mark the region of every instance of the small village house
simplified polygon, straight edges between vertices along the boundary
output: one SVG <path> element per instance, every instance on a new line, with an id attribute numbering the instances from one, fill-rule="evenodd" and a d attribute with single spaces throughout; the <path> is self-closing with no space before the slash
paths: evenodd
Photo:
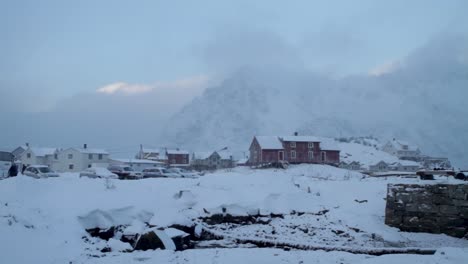
<path id="1" fill-rule="evenodd" d="M 372 165 L 369 166 L 369 171 L 374 172 L 385 172 L 390 170 L 390 168 L 389 164 L 383 161 L 381 161 L 376 164 Z"/>
<path id="2" fill-rule="evenodd" d="M 341 161 L 338 166 L 340 168 L 351 170 L 357 171 L 362 170 L 362 166 L 359 162 L 355 161 L 349 162 Z"/>
<path id="3" fill-rule="evenodd" d="M 384 145 L 383 144 L 382 150 L 403 160 L 407 160 L 420 161 L 422 157 L 419 149 L 417 146 L 409 144 L 410 143 L 400 140 L 398 140 L 394 138 L 393 140 L 389 141 Z"/>
<path id="4" fill-rule="evenodd" d="M 29 147 L 29 143 L 26 143 L 26 145 L 19 146 L 16 148 L 11 152 L 13 155 L 16 161 L 17 160 L 21 160 L 21 156 L 24 152 Z"/>
<path id="5" fill-rule="evenodd" d="M 25 166 L 36 165 L 45 165 L 51 167 L 55 166 L 53 165 L 58 162 L 58 149 L 56 148 L 45 148 L 33 147 L 29 147 L 20 155 L 20 159 L 21 163 Z"/>
<path id="6" fill-rule="evenodd" d="M 190 165 L 189 163 L 190 159 L 190 155 L 188 151 L 177 149 L 167 149 L 166 151 L 167 163 L 169 166 L 178 167 L 186 167 Z"/>
<path id="7" fill-rule="evenodd" d="M 164 152 L 159 149 L 155 148 L 146 148 L 142 146 L 144 145 L 140 145 L 140 149 L 138 153 L 135 156 L 136 159 L 149 160 L 167 163 L 167 157 Z"/>
<path id="8" fill-rule="evenodd" d="M 249 164 L 256 165 L 281 161 L 286 161 L 293 164 L 306 163 L 315 163 L 334 164 L 338 165 L 340 161 L 339 155 L 340 151 L 331 142 L 324 142 L 316 137 L 308 136 L 298 136 L 297 133 L 293 136 L 287 136 L 283 137 L 273 136 L 255 136 L 253 139 L 249 149 L 250 151 L 250 157 Z"/>
<path id="9" fill-rule="evenodd" d="M 70 148 L 63 150 L 59 151 L 56 156 L 56 161 L 52 167 L 52 169 L 61 172 L 77 172 L 82 171 L 93 166 L 106 166 L 109 162 L 109 153 L 102 149 L 87 148 L 87 144 L 83 144 L 83 148 Z"/>
<path id="10" fill-rule="evenodd" d="M 227 168 L 231 168 L 235 167 L 235 162 L 232 154 L 225 149 L 224 150 L 209 152 L 195 152 L 192 154 L 191 165 L 194 169 L 199 170 L 211 170 Z"/>
<path id="11" fill-rule="evenodd" d="M 378 162 L 377 164 L 371 165 L 369 167 L 369 171 L 372 172 L 385 172 L 389 171 L 402 172 L 414 172 L 418 171 L 421 167 L 422 166 L 418 163 L 413 161 L 401 160 L 397 162 L 388 163 L 383 161 Z"/>

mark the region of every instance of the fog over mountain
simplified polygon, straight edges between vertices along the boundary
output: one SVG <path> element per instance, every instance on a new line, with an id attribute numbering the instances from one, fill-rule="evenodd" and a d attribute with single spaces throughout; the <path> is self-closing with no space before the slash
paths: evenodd
<path id="1" fill-rule="evenodd" d="M 468 91 L 468 42 L 466 37 L 450 35 L 440 35 L 399 61 L 376 70 L 367 75 L 350 76 L 343 78 L 332 78 L 305 70 L 295 63 L 288 64 L 289 60 L 282 64 L 285 52 L 280 52 L 279 57 L 271 58 L 267 56 L 275 56 L 273 52 L 257 53 L 249 51 L 248 55 L 255 54 L 254 60 L 245 59 L 245 65 L 228 77 L 218 86 L 207 89 L 201 97 L 196 98 L 170 119 L 164 133 L 164 138 L 170 139 L 174 144 L 193 149 L 203 150 L 229 146 L 234 150 L 246 151 L 253 135 L 279 135 L 290 134 L 296 131 L 302 134 L 311 134 L 330 137 L 372 135 L 384 140 L 396 137 L 418 144 L 425 153 L 433 155 L 450 157 L 455 164 L 466 163 L 468 143 L 468 109 L 467 105 Z M 227 52 L 234 52 L 228 48 Z"/>

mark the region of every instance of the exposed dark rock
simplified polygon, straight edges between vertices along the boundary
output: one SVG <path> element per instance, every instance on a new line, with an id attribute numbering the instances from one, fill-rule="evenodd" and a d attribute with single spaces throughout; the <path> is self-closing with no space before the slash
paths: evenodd
<path id="1" fill-rule="evenodd" d="M 158 237 L 154 231 L 153 231 L 148 232 L 148 233 L 140 235 L 135 245 L 134 249 L 137 250 L 148 250 L 161 249 L 165 249 L 165 247 L 163 243 L 159 237 Z"/>
<path id="2" fill-rule="evenodd" d="M 104 230 L 99 228 L 87 229 L 85 230 L 93 237 L 98 237 L 102 239 L 107 241 L 115 235 L 115 227 L 111 227 L 109 228 Z"/>
<path id="3" fill-rule="evenodd" d="M 100 250 L 102 251 L 100 252 L 105 253 L 110 252 L 113 250 L 109 247 L 106 247 Z"/>
<path id="4" fill-rule="evenodd" d="M 180 250 L 191 249 L 193 248 L 193 243 L 191 243 L 190 236 L 191 235 L 185 234 L 187 235 L 183 235 L 170 238 L 173 240 L 173 241 L 176 247 L 176 250 Z"/>
<path id="5" fill-rule="evenodd" d="M 358 203 L 366 203 L 369 201 L 367 200 L 359 200 L 355 199 L 354 201 Z"/>

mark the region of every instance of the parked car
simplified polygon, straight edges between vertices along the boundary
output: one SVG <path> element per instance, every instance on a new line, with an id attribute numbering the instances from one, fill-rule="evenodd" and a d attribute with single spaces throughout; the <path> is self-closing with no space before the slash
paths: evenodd
<path id="1" fill-rule="evenodd" d="M 43 165 L 31 165 L 26 168 L 23 174 L 24 175 L 36 178 L 43 178 L 54 177 L 58 177 L 59 175 L 53 171 L 48 167 Z"/>
<path id="2" fill-rule="evenodd" d="M 118 179 L 118 175 L 111 172 L 107 169 L 105 168 L 93 167 L 91 168 L 85 169 L 84 171 L 80 172 L 80 177 L 99 178 L 105 178 L 114 179 Z"/>
<path id="3" fill-rule="evenodd" d="M 167 170 L 172 173 L 176 173 L 180 175 L 185 178 L 197 178 L 201 175 L 198 173 L 194 172 L 180 168 L 171 168 Z"/>
<path id="4" fill-rule="evenodd" d="M 133 170 L 134 169 L 129 166 L 123 165 L 112 165 L 108 167 L 108 169 L 109 171 L 117 175 L 119 179 L 136 179 L 144 177 L 142 176 L 144 175 L 140 172 L 137 172 Z"/>
<path id="5" fill-rule="evenodd" d="M 179 178 L 182 176 L 178 174 L 171 172 L 164 168 L 158 167 L 156 168 L 152 168 L 144 169 L 143 172 L 143 177 L 146 178 L 157 178 L 162 177 Z"/>

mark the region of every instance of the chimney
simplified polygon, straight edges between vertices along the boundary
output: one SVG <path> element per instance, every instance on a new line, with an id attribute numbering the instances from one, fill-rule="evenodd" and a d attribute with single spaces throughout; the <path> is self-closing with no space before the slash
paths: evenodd
<path id="1" fill-rule="evenodd" d="M 298 132 L 294 132 L 294 136 L 298 136 Z"/>
<path id="2" fill-rule="evenodd" d="M 85 149 L 87 149 L 87 144 L 84 144 L 83 147 Z"/>

